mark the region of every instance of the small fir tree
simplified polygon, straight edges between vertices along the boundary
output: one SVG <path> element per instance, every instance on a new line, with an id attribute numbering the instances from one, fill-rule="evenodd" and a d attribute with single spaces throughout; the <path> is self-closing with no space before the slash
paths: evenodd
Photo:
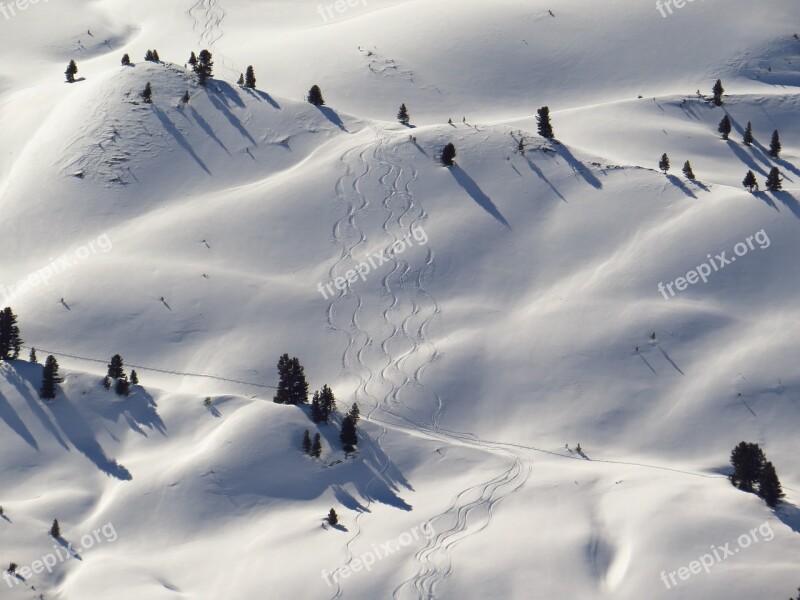
<path id="1" fill-rule="evenodd" d="M 775 508 L 781 502 L 785 495 L 783 491 L 774 466 L 771 462 L 767 461 L 764 465 L 759 478 L 759 489 L 758 493 L 759 497 L 763 499 L 770 508 Z"/>
<path id="2" fill-rule="evenodd" d="M 141 94 L 142 100 L 143 98 L 144 103 L 152 103 L 152 88 L 150 82 L 147 82 L 146 86 Z"/>
<path id="3" fill-rule="evenodd" d="M 352 452 L 357 444 L 358 443 L 357 434 L 355 423 L 350 415 L 348 415 L 343 419 L 340 434 L 340 440 L 343 446 L 344 452 Z"/>
<path id="4" fill-rule="evenodd" d="M 310 434 L 308 429 L 304 430 L 302 445 L 303 451 L 307 454 L 311 454 L 312 444 Z"/>
<path id="5" fill-rule="evenodd" d="M 778 158 L 781 151 L 781 145 L 778 130 L 775 130 L 772 135 L 769 152 L 773 158 Z"/>
<path id="6" fill-rule="evenodd" d="M 357 404 L 358 403 L 353 403 L 352 407 L 348 414 L 352 419 L 355 424 L 357 424 L 360 419 L 360 410 Z"/>
<path id="7" fill-rule="evenodd" d="M 782 181 L 780 171 L 777 167 L 773 167 L 770 171 L 766 180 L 766 189 L 772 192 L 776 192 L 782 190 Z"/>
<path id="8" fill-rule="evenodd" d="M 65 71 L 66 81 L 72 84 L 75 80 L 75 76 L 78 72 L 78 68 L 74 60 L 71 60 L 68 65 L 67 69 Z"/>
<path id="9" fill-rule="evenodd" d="M 324 100 L 320 89 L 318 85 L 313 85 L 310 89 L 307 98 L 308 102 L 315 106 L 322 106 L 326 104 Z"/>
<path id="10" fill-rule="evenodd" d="M 188 64 L 194 67 L 197 65 L 197 58 L 194 52 L 195 51 L 192 51 L 188 60 Z"/>
<path id="11" fill-rule="evenodd" d="M 713 102 L 715 106 L 721 106 L 723 103 L 722 96 L 725 91 L 719 78 L 715 83 L 712 89 L 713 97 Z"/>
<path id="12" fill-rule="evenodd" d="M 254 69 L 252 65 L 247 67 L 244 80 L 244 87 L 250 89 L 255 89 L 256 85 L 256 79 L 254 73 Z"/>
<path id="13" fill-rule="evenodd" d="M 119 378 L 124 376 L 124 371 L 123 360 L 120 354 L 115 354 L 108 365 L 108 369 L 107 374 L 110 378 L 115 379 Z"/>
<path id="14" fill-rule="evenodd" d="M 129 66 L 131 63 L 130 58 L 128 53 L 124 54 L 121 60 L 121 64 L 124 66 Z"/>
<path id="15" fill-rule="evenodd" d="M 729 135 L 732 130 L 732 126 L 728 115 L 725 115 L 719 124 L 718 128 L 718 132 L 722 134 L 722 140 L 729 140 Z"/>
<path id="16" fill-rule="evenodd" d="M 338 525 L 338 517 L 336 512 L 332 507 L 330 510 L 327 518 L 329 525 L 334 526 Z"/>
<path id="17" fill-rule="evenodd" d="M 696 179 L 689 161 L 687 160 L 684 165 L 683 168 L 683 172 L 686 178 L 690 180 Z"/>
<path id="18" fill-rule="evenodd" d="M 17 318 L 10 307 L 5 307 L 0 313 L 0 360 L 16 360 L 19 356 L 19 354 L 23 341 L 20 336 L 20 331 Z"/>
<path id="19" fill-rule="evenodd" d="M 747 188 L 751 192 L 758 188 L 758 184 L 754 173 L 750 170 L 748 170 L 745 177 L 743 181 L 743 186 Z"/>
<path id="20" fill-rule="evenodd" d="M 321 437 L 319 433 L 315 433 L 314 439 L 311 450 L 311 456 L 315 458 L 319 458 L 322 452 Z"/>
<path id="21" fill-rule="evenodd" d="M 537 122 L 539 135 L 550 140 L 554 138 L 554 132 L 551 124 L 549 112 L 549 107 L 545 106 L 537 110 Z"/>
<path id="22" fill-rule="evenodd" d="M 657 167 L 661 170 L 666 174 L 670 167 L 670 162 L 667 154 L 665 152 L 661 158 Z"/>
<path id="23" fill-rule="evenodd" d="M 444 148 L 441 157 L 442 164 L 447 167 L 450 167 L 454 165 L 456 155 L 456 151 L 455 147 L 452 143 L 448 143 Z"/>
<path id="24" fill-rule="evenodd" d="M 190 95 L 188 89 L 184 94 L 182 98 L 182 103 L 184 104 L 188 104 L 190 100 Z"/>
<path id="25" fill-rule="evenodd" d="M 35 348 L 33 346 L 30 351 L 29 358 L 29 362 L 34 364 L 38 363 L 38 360 Z"/>
<path id="26" fill-rule="evenodd" d="M 403 125 L 408 126 L 410 121 L 410 117 L 406 105 L 402 103 L 398 112 L 397 117 L 398 121 Z"/>
<path id="27" fill-rule="evenodd" d="M 126 376 L 124 376 L 117 379 L 115 385 L 115 391 L 117 395 L 122 396 L 128 396 L 130 392 L 130 384 Z"/>
<path id="28" fill-rule="evenodd" d="M 61 537 L 61 532 L 59 523 L 57 519 L 54 519 L 53 523 L 49 532 L 50 536 L 57 539 L 57 538 Z"/>
<path id="29" fill-rule="evenodd" d="M 750 146 L 754 140 L 752 132 L 752 127 L 751 122 L 748 122 L 743 137 L 743 144 Z"/>
<path id="30" fill-rule="evenodd" d="M 139 381 L 138 376 L 135 370 L 131 371 L 130 381 L 131 385 L 138 385 Z"/>
<path id="31" fill-rule="evenodd" d="M 242 86 L 244 86 L 244 75 L 240 73 L 240 76 L 238 80 L 237 81 L 237 85 Z"/>
<path id="32" fill-rule="evenodd" d="M 57 361 L 54 356 L 51 355 L 47 357 L 43 371 L 42 385 L 40 391 L 40 397 L 46 400 L 50 400 L 56 398 L 56 384 L 61 381 L 58 374 L 59 367 Z"/>

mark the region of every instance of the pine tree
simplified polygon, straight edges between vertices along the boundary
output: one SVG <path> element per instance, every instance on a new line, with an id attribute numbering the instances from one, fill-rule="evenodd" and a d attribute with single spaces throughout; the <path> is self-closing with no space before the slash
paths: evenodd
<path id="1" fill-rule="evenodd" d="M 61 532 L 59 523 L 57 519 L 54 519 L 54 520 L 49 533 L 53 538 L 58 538 L 61 536 Z"/>
<path id="2" fill-rule="evenodd" d="M 145 61 L 152 62 L 154 59 L 152 50 L 148 49 L 146 52 L 145 57 Z"/>
<path id="3" fill-rule="evenodd" d="M 190 100 L 190 95 L 188 89 L 184 94 L 182 98 L 183 105 L 184 104 L 188 104 Z"/>
<path id="4" fill-rule="evenodd" d="M 157 50 L 154 49 L 152 53 L 154 63 L 155 62 L 160 62 L 160 58 L 158 53 Z"/>
<path id="5" fill-rule="evenodd" d="M 715 106 L 721 106 L 723 103 L 722 96 L 724 92 L 724 87 L 723 89 L 722 83 L 719 78 L 715 83 L 712 90 L 713 94 L 713 101 Z"/>
<path id="6" fill-rule="evenodd" d="M 326 385 L 324 385 L 319 395 L 319 403 L 323 422 L 328 423 L 332 412 L 336 411 L 336 402 L 335 397 L 331 389 Z"/>
<path id="7" fill-rule="evenodd" d="M 730 476 L 730 480 L 735 487 L 747 492 L 752 492 L 755 484 L 759 481 L 766 459 L 763 452 L 757 444 L 753 443 L 748 443 L 743 441 L 738 444 L 731 453 L 731 463 L 734 468 L 734 472 Z"/>
<path id="8" fill-rule="evenodd" d="M 750 169 L 748 171 L 742 183 L 744 187 L 748 188 L 750 192 L 753 192 L 758 186 L 755 175 Z"/>
<path id="9" fill-rule="evenodd" d="M 772 135 L 769 153 L 774 158 L 778 158 L 781 151 L 781 145 L 778 130 L 775 130 Z"/>
<path id="10" fill-rule="evenodd" d="M 193 68 L 196 66 L 197 62 L 197 58 L 194 52 L 195 51 L 192 51 L 189 59 L 188 60 L 188 64 L 192 66 Z"/>
<path id="11" fill-rule="evenodd" d="M 683 168 L 683 172 L 687 179 L 693 180 L 696 179 L 689 161 L 687 160 L 684 165 Z"/>
<path id="12" fill-rule="evenodd" d="M 311 450 L 311 456 L 315 458 L 320 458 L 322 451 L 321 438 L 319 433 L 316 433 L 314 439 L 313 444 Z"/>
<path id="13" fill-rule="evenodd" d="M 307 454 L 311 454 L 312 445 L 309 431 L 307 428 L 304 432 L 302 444 L 303 451 Z"/>
<path id="14" fill-rule="evenodd" d="M 332 526 L 334 526 L 338 524 L 338 517 L 336 511 L 332 508 L 331 508 L 328 515 L 328 523 Z"/>
<path id="15" fill-rule="evenodd" d="M 308 102 L 316 106 L 321 106 L 325 104 L 321 91 L 318 85 L 313 85 L 310 90 L 308 94 Z"/>
<path id="16" fill-rule="evenodd" d="M 349 414 L 343 418 L 340 435 L 340 440 L 343 446 L 344 452 L 352 452 L 357 444 L 358 443 L 356 427 L 353 419 Z"/>
<path id="17" fill-rule="evenodd" d="M 289 404 L 290 394 L 290 372 L 289 374 L 290 360 L 288 354 L 285 354 L 280 357 L 277 365 L 279 376 L 279 381 L 276 393 L 274 397 L 274 403 Z"/>
<path id="18" fill-rule="evenodd" d="M 29 362 L 34 364 L 38 363 L 38 360 L 36 352 L 34 347 L 32 347 L 30 351 L 29 358 Z"/>
<path id="19" fill-rule="evenodd" d="M 782 190 L 782 181 L 780 171 L 777 167 L 773 167 L 770 171 L 767 178 L 766 183 L 766 189 L 772 192 L 776 192 Z"/>
<path id="20" fill-rule="evenodd" d="M 242 86 L 244 85 L 244 75 L 240 73 L 240 76 L 238 80 L 237 81 L 237 85 Z"/>
<path id="21" fill-rule="evenodd" d="M 397 117 L 398 121 L 403 125 L 408 126 L 410 121 L 410 117 L 406 105 L 402 103 L 398 112 Z"/>
<path id="22" fill-rule="evenodd" d="M 256 85 L 256 79 L 252 65 L 247 67 L 244 82 L 244 87 L 251 89 L 255 89 Z"/>
<path id="23" fill-rule="evenodd" d="M 54 399 L 56 396 L 56 384 L 61 381 L 58 375 L 58 371 L 59 367 L 57 361 L 54 356 L 51 355 L 47 357 L 43 371 L 43 376 L 42 385 L 40 391 L 40 397 L 43 399 Z"/>
<path id="24" fill-rule="evenodd" d="M 116 394 L 122 396 L 128 396 L 130 392 L 130 384 L 127 378 L 124 375 L 116 380 L 115 389 Z"/>
<path id="25" fill-rule="evenodd" d="M 758 496 L 763 499 L 770 508 L 775 508 L 781 501 L 785 494 L 784 494 L 774 466 L 771 462 L 767 461 L 764 465 L 759 480 L 759 487 Z"/>
<path id="26" fill-rule="evenodd" d="M 319 392 L 315 392 L 312 399 L 311 406 L 311 412 L 310 416 L 313 423 L 319 423 L 323 421 L 323 413 L 321 408 L 319 396 Z"/>
<path id="27" fill-rule="evenodd" d="M 67 82 L 72 83 L 75 81 L 74 75 L 78 73 L 78 68 L 74 60 L 71 60 L 68 65 L 67 70 L 66 68 L 65 74 Z"/>
<path id="28" fill-rule="evenodd" d="M 135 370 L 131 371 L 130 381 L 131 385 L 138 385 L 139 381 L 138 376 Z"/>
<path id="29" fill-rule="evenodd" d="M 357 403 L 353 403 L 352 407 L 348 414 L 351 418 L 356 425 L 360 419 L 360 410 Z"/>
<path id="30" fill-rule="evenodd" d="M 10 307 L 5 307 L 0 313 L 0 360 L 15 360 L 18 358 L 21 346 L 23 342 L 20 336 L 20 331 L 17 322 L 17 318 Z"/>
<path id="31" fill-rule="evenodd" d="M 452 143 L 448 143 L 444 148 L 441 156 L 441 160 L 444 166 L 450 167 L 454 165 L 456 155 L 456 151 L 455 147 Z"/>
<path id="32" fill-rule="evenodd" d="M 554 138 L 554 132 L 550 120 L 549 111 L 549 107 L 545 106 L 537 110 L 537 115 L 538 131 L 539 135 L 550 140 Z"/>
<path id="33" fill-rule="evenodd" d="M 657 167 L 661 170 L 666 174 L 670 167 L 670 162 L 668 157 L 666 153 L 664 153 L 661 158 Z"/>
<path id="34" fill-rule="evenodd" d="M 729 139 L 729 135 L 732 129 L 731 123 L 729 117 L 725 115 L 719 124 L 718 128 L 718 132 L 722 134 L 722 139 L 727 140 Z"/>
<path id="35" fill-rule="evenodd" d="M 196 65 L 194 66 L 194 70 L 198 77 L 199 84 L 205 86 L 207 79 L 213 75 L 213 64 L 214 66 L 212 55 L 206 48 L 199 53 Z"/>
<path id="36" fill-rule="evenodd" d="M 752 126 L 750 122 L 748 122 L 746 128 L 745 132 L 743 136 L 743 143 L 748 146 L 752 144 L 753 141 Z"/>
<path id="37" fill-rule="evenodd" d="M 123 361 L 122 357 L 118 354 L 115 354 L 112 358 L 110 364 L 108 364 L 108 369 L 107 374 L 109 378 L 116 379 L 124 376 Z"/>
<path id="38" fill-rule="evenodd" d="M 278 361 L 279 382 L 276 394 L 274 397 L 274 402 L 284 404 L 291 404 L 296 405 L 308 402 L 308 385 L 304 374 L 304 370 L 297 357 L 290 359 L 288 354 L 284 354 Z"/>
<path id="39" fill-rule="evenodd" d="M 297 356 L 292 358 L 290 373 L 292 384 L 290 399 L 290 404 L 294 405 L 308 403 L 308 385 L 304 373 L 304 369 L 301 365 Z"/>
<path id="40" fill-rule="evenodd" d="M 143 99 L 144 103 L 152 103 L 152 88 L 150 82 L 147 83 L 141 95 Z"/>
<path id="41" fill-rule="evenodd" d="M 124 66 L 129 66 L 131 63 L 129 55 L 127 54 L 128 53 L 124 54 L 121 60 L 121 64 Z"/>

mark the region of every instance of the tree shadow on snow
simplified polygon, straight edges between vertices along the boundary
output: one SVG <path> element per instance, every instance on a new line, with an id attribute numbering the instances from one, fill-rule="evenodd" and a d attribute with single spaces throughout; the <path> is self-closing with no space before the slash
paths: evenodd
<path id="1" fill-rule="evenodd" d="M 279 104 L 267 93 L 263 91 L 259 90 L 251 90 L 247 89 L 246 92 L 253 95 L 266 101 L 274 108 L 280 110 L 281 108 Z"/>
<path id="2" fill-rule="evenodd" d="M 679 177 L 669 174 L 666 177 L 671 183 L 680 189 L 683 193 L 689 197 L 696 199 L 697 197 L 685 184 Z"/>
<path id="3" fill-rule="evenodd" d="M 336 112 L 332 109 L 328 107 L 324 106 L 317 106 L 316 108 L 332 123 L 338 127 L 343 131 L 347 132 L 343 122 Z"/>
<path id="4" fill-rule="evenodd" d="M 33 364 L 22 361 L 14 361 L 14 366 L 6 371 L 7 379 L 16 389 L 20 396 L 24 398 L 30 409 L 39 420 L 44 428 L 48 430 L 56 440 L 66 451 L 70 449 L 47 413 L 43 408 L 37 392 L 33 382 L 41 382 L 43 374 L 43 365 Z"/>
<path id="5" fill-rule="evenodd" d="M 491 199 L 483 191 L 479 186 L 457 163 L 449 167 L 449 170 L 461 187 L 472 197 L 474 201 L 506 228 L 510 230 L 512 229 L 509 224 L 499 211 Z"/>
<path id="6" fill-rule="evenodd" d="M 208 175 L 212 174 L 205 164 L 195 152 L 189 143 L 183 135 L 172 122 L 163 111 L 154 106 L 153 111 L 164 127 L 175 139 L 178 144 L 189 154 Z"/>
<path id="7" fill-rule="evenodd" d="M 567 202 L 560 192 L 556 189 L 539 168 L 527 155 L 525 158 L 531 170 L 546 183 L 559 198 L 565 202 Z"/>
<path id="8" fill-rule="evenodd" d="M 217 95 L 213 94 L 209 94 L 208 97 L 211 102 L 226 118 L 232 126 L 238 130 L 240 134 L 251 142 L 255 146 L 259 145 L 242 124 L 240 120 L 232 113 L 226 104 L 221 101 Z M 240 98 L 238 102 L 242 102 Z"/>
<path id="9" fill-rule="evenodd" d="M 557 153 L 567 162 L 574 172 L 580 174 L 585 181 L 597 189 L 602 189 L 602 184 L 588 167 L 575 158 L 566 146 L 560 143 L 555 143 L 554 145 Z"/>
<path id="10" fill-rule="evenodd" d="M 166 437 L 166 427 L 157 412 L 157 406 L 152 396 L 143 388 L 139 386 L 134 386 L 134 391 L 127 397 L 118 396 L 112 391 L 108 392 L 109 397 L 114 399 L 107 402 L 99 401 L 92 404 L 92 409 L 102 417 L 114 422 L 118 422 L 120 418 L 124 419 L 133 431 L 147 437 L 147 432 L 144 428 L 157 431 Z"/>
<path id="11" fill-rule="evenodd" d="M 774 192 L 771 194 L 780 201 L 785 206 L 798 218 L 800 218 L 800 205 L 795 197 L 791 193 L 784 191 Z"/>
<path id="12" fill-rule="evenodd" d="M 796 506 L 792 504 L 784 502 L 775 509 L 775 513 L 778 518 L 795 532 L 800 534 L 800 509 Z"/>
<path id="13" fill-rule="evenodd" d="M 728 139 L 727 145 L 736 156 L 750 169 L 766 177 L 767 173 L 763 168 L 754 161 L 750 155 L 740 148 L 738 144 Z"/>

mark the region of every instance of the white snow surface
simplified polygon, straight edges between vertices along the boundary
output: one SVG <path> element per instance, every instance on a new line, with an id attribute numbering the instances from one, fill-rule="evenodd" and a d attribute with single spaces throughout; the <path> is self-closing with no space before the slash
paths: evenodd
<path id="1" fill-rule="evenodd" d="M 40 401 L 41 366 L 23 360 L 0 363 L 0 561 L 29 567 L 62 547 L 46 534 L 55 517 L 78 556 L 0 588 L 0 598 L 157 600 L 255 598 L 346 599 L 787 599 L 800 585 L 800 463 L 797 459 L 800 416 L 800 118 L 800 5 L 796 0 L 688 2 L 663 18 L 652 2 L 568 0 L 370 0 L 339 4 L 307 0 L 49 0 L 0 16 L 0 302 L 17 313 L 26 347 L 58 357 L 64 381 L 54 402 Z M 285 352 L 301 359 L 312 391 L 329 384 L 341 412 L 330 425 L 313 425 L 306 408 L 273 404 L 277 358 Z M 787 501 L 776 510 L 728 483 L 730 450 L 742 440 L 760 443 L 782 480 Z M 99 384 L 114 353 L 136 370 L 142 383 L 124 400 Z M 666 300 L 659 289 L 723 251 L 737 260 Z M 399 241 L 406 249 L 332 295 L 318 290 Z M 346 458 L 337 439 L 341 416 L 355 400 L 361 408 L 359 452 Z M 736 553 L 668 587 L 661 578 L 728 544 Z M 215 76 L 203 90 L 183 63 L 205 47 L 214 54 Z M 774 165 L 782 170 L 784 192 L 749 194 L 740 182 L 753 169 L 761 186 Z M 323 457 L 314 461 L 299 450 L 303 429 L 322 433 Z M 549 105 L 557 142 L 536 135 L 536 108 Z M 313 83 L 321 87 L 327 106 L 319 109 L 302 100 Z M 449 141 L 457 147 L 456 165 L 447 170 L 436 159 Z M 784 150 L 776 161 L 767 153 L 772 130 L 779 129 Z M 248 64 L 255 67 L 256 91 L 235 85 Z M 708 102 L 717 77 L 726 89 L 723 108 Z M 724 113 L 734 122 L 729 143 L 716 132 Z M 79 65 L 76 83 L 66 84 L 62 72 L 71 58 Z M 394 119 L 401 101 L 409 107 L 413 129 Z M 667 177 L 656 168 L 665 151 L 673 164 Z M 756 144 L 741 143 L 747 121 L 752 123 Z M 332 506 L 340 516 L 338 529 L 323 521 Z M 148 48 L 158 49 L 162 64 L 142 60 Z M 153 105 L 139 98 L 147 81 L 153 86 Z M 698 178 L 693 183 L 680 173 L 687 159 Z M 525 156 L 514 152 L 521 134 L 528 144 Z"/>

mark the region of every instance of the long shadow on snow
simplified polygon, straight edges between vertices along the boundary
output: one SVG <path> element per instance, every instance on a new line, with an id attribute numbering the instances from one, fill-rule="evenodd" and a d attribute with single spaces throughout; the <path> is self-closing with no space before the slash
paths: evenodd
<path id="1" fill-rule="evenodd" d="M 221 112 L 222 112 L 232 126 L 238 130 L 242 136 L 248 139 L 254 146 L 259 145 L 242 124 L 240 120 L 231 112 L 226 104 L 219 100 L 218 96 L 214 94 L 209 94 L 208 97 L 212 104 Z"/>
<path id="2" fill-rule="evenodd" d="M 36 416 L 44 427 L 53 435 L 56 440 L 66 451 L 70 449 L 44 409 L 38 395 L 31 392 L 35 389 L 33 381 L 42 381 L 43 367 L 38 364 L 33 364 L 22 361 L 14 361 L 14 366 L 6 371 L 8 380 L 16 388 L 18 392 L 26 401 L 30 409 Z"/>
<path id="3" fill-rule="evenodd" d="M 783 503 L 776 508 L 775 513 L 778 518 L 792 529 L 795 533 L 800 533 L 800 510 L 797 506 L 787 503 Z"/>
<path id="4" fill-rule="evenodd" d="M 0 394 L 0 418 L 26 442 L 35 449 L 38 450 L 38 445 L 35 439 L 24 423 L 10 404 L 2 394 Z M 12 369 L 2 369 L 6 373 L 10 373 Z"/>
<path id="5" fill-rule="evenodd" d="M 316 108 L 332 123 L 337 126 L 343 131 L 347 132 L 343 122 L 336 112 L 332 109 L 328 107 L 324 106 L 317 106 Z"/>
<path id="6" fill-rule="evenodd" d="M 217 136 L 213 130 L 210 126 L 205 120 L 193 107 L 189 107 L 193 117 L 198 124 L 206 133 L 210 137 L 230 156 L 230 153 L 221 140 Z"/>
<path id="7" fill-rule="evenodd" d="M 183 135 L 166 115 L 161 110 L 154 106 L 153 111 L 161 122 L 164 127 L 175 139 L 182 148 L 188 152 L 191 156 L 208 175 L 211 175 L 211 172 L 195 152 Z"/>
<path id="8" fill-rule="evenodd" d="M 95 437 L 94 433 L 87 423 L 84 417 L 69 399 L 60 394 L 56 399 L 46 405 L 49 410 L 65 435 L 73 445 L 102 471 L 107 474 L 121 480 L 132 480 L 132 475 L 126 468 L 107 456 Z"/>
<path id="9" fill-rule="evenodd" d="M 260 90 L 246 90 L 246 92 L 267 101 L 270 105 L 276 109 L 280 110 L 281 108 L 279 104 L 268 94 Z"/>
<path id="10" fill-rule="evenodd" d="M 240 108 L 245 108 L 245 104 L 236 89 L 226 82 L 221 80 L 214 80 L 214 83 L 223 101 L 230 99 L 234 104 Z M 225 102 L 226 108 L 229 102 Z M 212 94 L 208 95 L 212 97 Z"/>
<path id="11" fill-rule="evenodd" d="M 680 189 L 683 193 L 692 198 L 698 198 L 684 183 L 681 179 L 676 176 L 668 174 L 667 179 L 674 185 Z"/>
<path id="12" fill-rule="evenodd" d="M 137 386 L 135 391 L 129 397 L 118 397 L 113 391 L 108 394 L 115 399 L 108 402 L 102 402 L 94 403 L 91 407 L 97 414 L 113 422 L 117 422 L 123 417 L 133 431 L 147 437 L 147 432 L 142 428 L 145 427 L 150 430 L 155 430 L 165 436 L 166 427 L 157 412 L 157 406 L 153 398 L 146 390 Z"/>
<path id="13" fill-rule="evenodd" d="M 553 185 L 546 177 L 543 173 L 527 155 L 525 158 L 531 170 L 545 182 L 559 198 L 565 202 L 567 202 L 565 198 L 562 195 Z"/>
<path id="14" fill-rule="evenodd" d="M 749 169 L 755 171 L 765 177 L 766 177 L 767 173 L 762 167 L 755 162 L 751 156 L 738 146 L 735 142 L 728 140 L 727 145 L 734 153 Z"/>
<path id="15" fill-rule="evenodd" d="M 588 183 L 597 189 L 602 189 L 602 184 L 588 167 L 587 167 L 572 155 L 568 148 L 561 143 L 554 143 L 553 145 L 557 153 L 569 164 L 573 171 L 580 174 L 584 179 Z"/>
<path id="16" fill-rule="evenodd" d="M 510 230 L 512 229 L 509 224 L 499 211 L 492 201 L 483 191 L 478 185 L 457 163 L 448 168 L 453 176 L 459 184 L 473 199 L 480 206 L 500 223 Z"/>
<path id="17" fill-rule="evenodd" d="M 795 197 L 791 193 L 784 191 L 778 192 L 773 192 L 773 196 L 775 197 L 782 203 L 798 218 L 800 218 L 800 205 Z"/>

